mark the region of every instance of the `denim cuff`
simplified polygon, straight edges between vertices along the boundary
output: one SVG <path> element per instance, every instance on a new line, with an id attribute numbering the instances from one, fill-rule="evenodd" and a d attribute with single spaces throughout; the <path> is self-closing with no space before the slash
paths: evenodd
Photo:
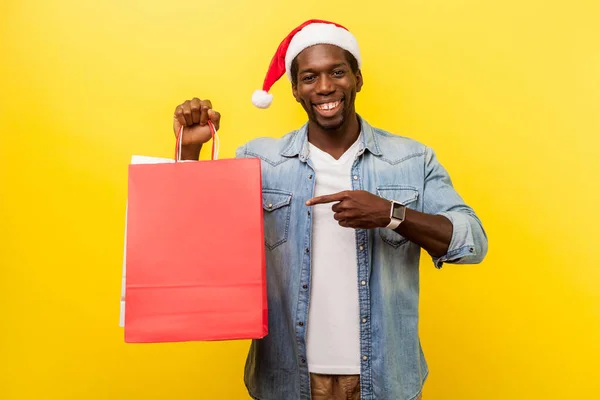
<path id="1" fill-rule="evenodd" d="M 450 211 L 437 214 L 449 219 L 453 226 L 453 231 L 451 241 L 447 253 L 440 257 L 434 257 L 433 261 L 436 268 L 441 269 L 444 263 L 450 263 L 455 262 L 466 256 L 475 255 L 475 250 L 473 234 L 470 221 L 468 216 L 459 212 Z"/>

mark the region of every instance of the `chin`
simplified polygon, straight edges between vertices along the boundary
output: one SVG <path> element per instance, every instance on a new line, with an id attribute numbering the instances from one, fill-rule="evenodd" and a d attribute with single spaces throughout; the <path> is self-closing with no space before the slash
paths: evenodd
<path id="1" fill-rule="evenodd" d="M 335 131 L 339 129 L 344 125 L 345 119 L 343 115 L 340 115 L 339 117 L 332 119 L 327 119 L 325 120 L 319 117 L 320 116 L 315 116 L 315 121 L 320 128 L 326 131 Z"/>

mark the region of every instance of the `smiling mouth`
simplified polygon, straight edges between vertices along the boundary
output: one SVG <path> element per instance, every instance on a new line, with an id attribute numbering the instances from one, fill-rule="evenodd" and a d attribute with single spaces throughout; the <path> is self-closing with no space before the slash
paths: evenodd
<path id="1" fill-rule="evenodd" d="M 334 115 L 340 107 L 343 101 L 344 100 L 337 100 L 339 101 L 317 104 L 313 105 L 321 115 L 328 116 Z"/>

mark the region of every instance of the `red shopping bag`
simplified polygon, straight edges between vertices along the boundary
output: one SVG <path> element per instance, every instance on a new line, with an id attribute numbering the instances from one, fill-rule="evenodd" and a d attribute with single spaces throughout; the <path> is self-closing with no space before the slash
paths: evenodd
<path id="1" fill-rule="evenodd" d="M 125 342 L 134 343 L 199 341 L 263 338 L 267 333 L 267 306 L 260 160 L 256 159 L 214 159 L 216 133 L 211 123 L 213 135 L 213 156 L 211 161 L 180 162 L 157 164 L 133 164 L 129 166 L 125 256 L 126 263 L 124 328 Z M 181 148 L 181 130 L 178 136 L 175 160 L 179 161 Z"/>

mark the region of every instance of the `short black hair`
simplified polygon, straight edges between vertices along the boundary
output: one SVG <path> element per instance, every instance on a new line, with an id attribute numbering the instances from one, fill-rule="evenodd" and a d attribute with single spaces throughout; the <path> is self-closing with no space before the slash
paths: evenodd
<path id="1" fill-rule="evenodd" d="M 352 71 L 356 75 L 359 69 L 357 59 L 348 51 L 344 49 L 344 52 L 346 59 L 349 64 Z M 292 84 L 297 86 L 298 80 L 298 68 L 299 68 L 297 59 L 297 55 L 292 61 L 290 69 L 290 73 L 292 78 Z"/>

